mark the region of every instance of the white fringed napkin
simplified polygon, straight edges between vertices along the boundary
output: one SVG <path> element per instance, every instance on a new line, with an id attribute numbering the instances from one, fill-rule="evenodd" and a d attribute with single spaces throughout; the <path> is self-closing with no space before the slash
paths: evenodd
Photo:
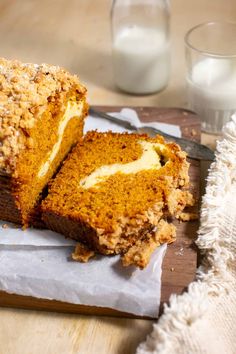
<path id="1" fill-rule="evenodd" d="M 231 122 L 227 124 L 224 130 L 223 139 L 217 144 L 216 160 L 211 166 L 207 183 L 206 193 L 203 199 L 201 214 L 201 224 L 198 238 L 196 243 L 203 256 L 202 263 L 197 272 L 197 280 L 189 285 L 187 292 L 180 296 L 172 295 L 170 299 L 170 305 L 165 307 L 163 314 L 154 326 L 152 333 L 148 336 L 147 340 L 138 347 L 136 354 L 232 354 L 236 353 L 236 264 L 234 259 L 236 250 L 236 115 L 234 115 Z"/>

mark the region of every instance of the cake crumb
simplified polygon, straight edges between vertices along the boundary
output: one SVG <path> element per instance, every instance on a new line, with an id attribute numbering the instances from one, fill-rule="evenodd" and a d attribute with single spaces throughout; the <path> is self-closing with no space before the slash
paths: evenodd
<path id="1" fill-rule="evenodd" d="M 9 228 L 9 225 L 8 224 L 4 224 L 3 223 L 2 228 L 5 229 Z"/>
<path id="2" fill-rule="evenodd" d="M 162 219 L 159 223 L 157 232 L 153 232 L 146 234 L 144 239 L 140 239 L 132 246 L 128 250 L 125 254 L 121 257 L 123 266 L 127 266 L 134 265 L 142 269 L 146 267 L 150 260 L 150 258 L 154 250 L 158 247 L 163 243 L 171 243 L 175 240 L 176 236 L 176 231 L 174 225 L 169 224 Z"/>
<path id="3" fill-rule="evenodd" d="M 76 261 L 84 263 L 88 262 L 89 259 L 95 256 L 95 252 L 91 250 L 85 245 L 81 243 L 78 243 L 76 246 L 75 250 L 72 254 L 72 259 Z"/>
<path id="4" fill-rule="evenodd" d="M 170 270 L 172 272 L 176 269 L 173 267 L 171 267 Z"/>
<path id="5" fill-rule="evenodd" d="M 185 221 L 191 221 L 198 220 L 199 218 L 199 217 L 198 213 L 186 212 L 181 212 L 179 216 L 179 220 L 187 222 Z"/>

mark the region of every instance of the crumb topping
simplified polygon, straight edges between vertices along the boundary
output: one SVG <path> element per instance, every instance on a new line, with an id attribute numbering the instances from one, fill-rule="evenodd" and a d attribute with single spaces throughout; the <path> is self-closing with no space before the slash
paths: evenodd
<path id="1" fill-rule="evenodd" d="M 37 65 L 29 63 L 25 64 L 18 61 L 13 61 L 0 58 L 0 171 L 4 171 L 10 173 L 14 170 L 17 158 L 21 150 L 26 146 L 30 145 L 29 129 L 33 127 L 36 121 L 44 111 L 49 101 L 56 95 L 62 100 L 65 98 L 67 92 L 75 86 L 78 93 L 85 94 L 86 90 L 79 82 L 78 77 L 70 74 L 65 70 L 59 67 L 46 64 Z"/>

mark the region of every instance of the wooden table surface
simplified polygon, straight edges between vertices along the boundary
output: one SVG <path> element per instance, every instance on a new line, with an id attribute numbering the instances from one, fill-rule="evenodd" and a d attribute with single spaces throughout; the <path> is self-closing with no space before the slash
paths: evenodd
<path id="1" fill-rule="evenodd" d="M 111 2 L 110 0 L 14 0 L 0 0 L 0 30 L 1 56 L 35 62 L 47 62 L 62 65 L 71 71 L 78 74 L 88 87 L 90 104 L 147 106 L 186 107 L 186 98 L 184 76 L 185 69 L 183 36 L 189 28 L 204 21 L 217 20 L 235 21 L 236 15 L 236 0 L 175 0 L 171 2 L 172 70 L 171 80 L 167 89 L 161 93 L 147 96 L 135 96 L 123 94 L 116 89 L 113 81 L 111 55 L 111 43 L 109 14 Z M 151 331 L 152 321 L 96 317 L 7 309 L 0 309 L 0 354 L 98 354 L 130 354 L 135 352 L 135 348 L 146 336 Z M 211 144 L 216 139 L 203 134 L 203 142 Z"/>

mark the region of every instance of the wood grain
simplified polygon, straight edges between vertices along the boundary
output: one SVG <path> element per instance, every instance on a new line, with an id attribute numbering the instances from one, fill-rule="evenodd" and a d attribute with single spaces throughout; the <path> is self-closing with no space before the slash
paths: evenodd
<path id="1" fill-rule="evenodd" d="M 161 304 L 167 301 L 172 293 L 180 294 L 186 289 L 188 285 L 194 278 L 197 261 L 197 254 L 193 244 L 194 239 L 196 239 L 198 225 L 198 221 L 182 222 L 174 221 L 177 228 L 177 239 L 173 244 L 168 246 L 167 252 L 165 256 L 163 266 L 162 283 Z M 0 292 L 0 306 L 53 311 L 94 315 L 113 316 L 128 317 L 133 318 L 138 316 L 135 316 L 107 308 L 103 308 L 71 304 L 53 300 L 38 299 L 14 294 L 8 294 L 4 292 Z M 198 117 L 191 112 L 180 109 L 153 108 L 135 107 L 137 112 L 142 121 L 160 121 L 172 124 L 176 124 L 180 126 L 184 137 L 198 141 L 200 138 L 200 122 Z M 194 160 L 190 160 L 190 174 L 191 188 L 195 196 L 199 198 L 199 162 Z M 121 107 L 99 107 L 98 105 L 97 109 L 107 111 L 120 111 Z"/>

